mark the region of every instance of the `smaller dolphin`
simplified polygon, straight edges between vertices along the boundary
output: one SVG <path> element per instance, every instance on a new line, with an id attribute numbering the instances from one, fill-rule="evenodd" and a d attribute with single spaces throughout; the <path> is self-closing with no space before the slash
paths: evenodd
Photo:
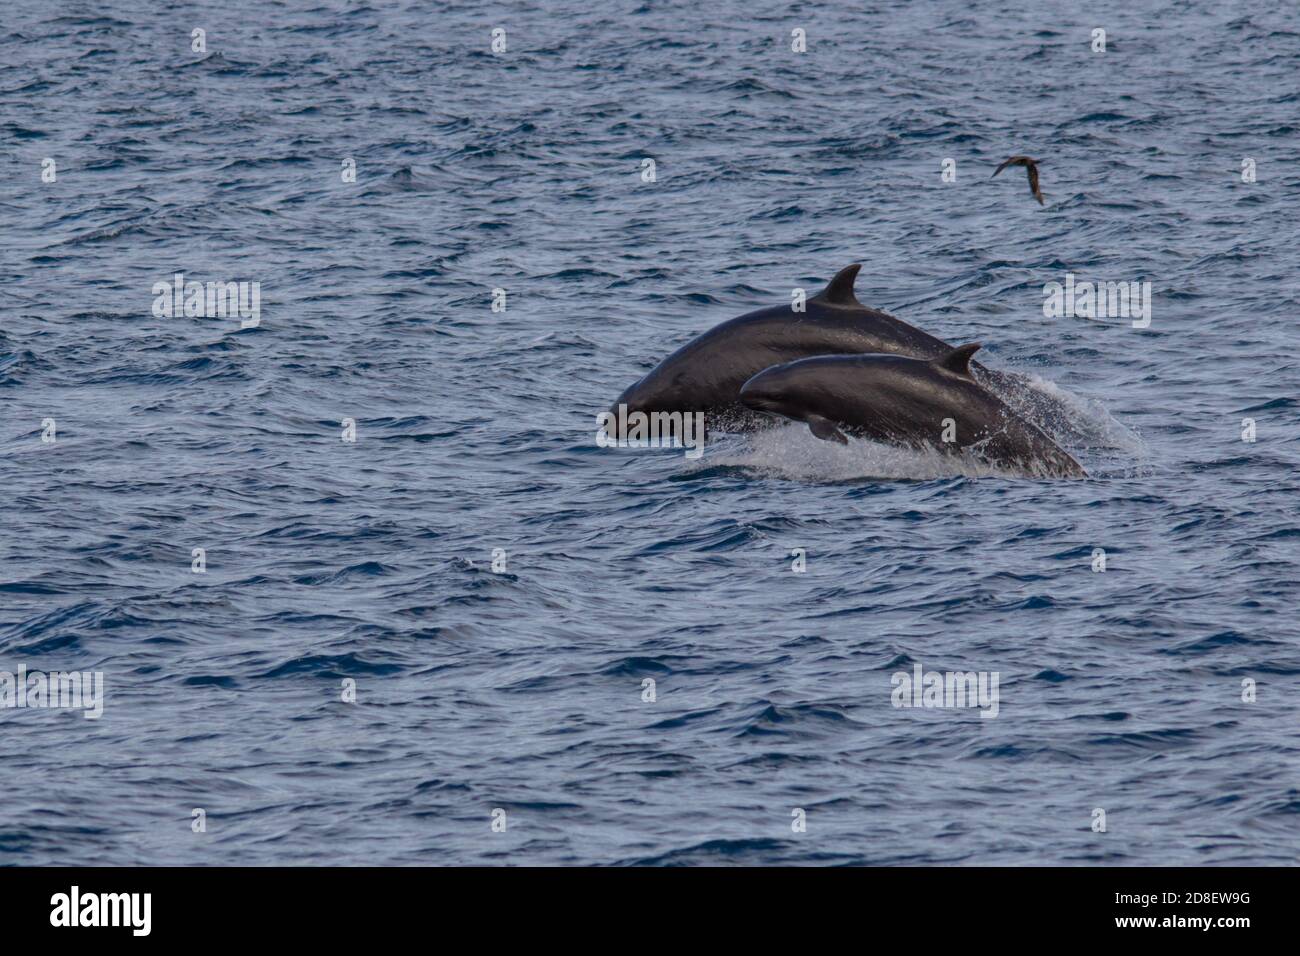
<path id="1" fill-rule="evenodd" d="M 994 178 L 1006 167 L 1012 165 L 1018 165 L 1026 167 L 1030 191 L 1036 200 L 1043 206 L 1044 198 L 1039 186 L 1039 173 L 1037 164 L 1041 161 L 1022 155 L 1017 155 L 1009 158 L 999 165 L 990 178 Z"/>
<path id="2" fill-rule="evenodd" d="M 847 444 L 842 427 L 855 434 L 881 442 L 953 453 L 969 449 L 990 463 L 1045 477 L 1087 477 L 1085 470 L 1035 426 L 1026 421 L 975 379 L 970 366 L 971 356 L 982 346 L 973 342 L 930 360 L 883 354 L 824 356 L 807 358 L 766 369 L 749 379 L 740 389 L 740 400 L 751 409 L 807 423 L 815 437 Z"/>

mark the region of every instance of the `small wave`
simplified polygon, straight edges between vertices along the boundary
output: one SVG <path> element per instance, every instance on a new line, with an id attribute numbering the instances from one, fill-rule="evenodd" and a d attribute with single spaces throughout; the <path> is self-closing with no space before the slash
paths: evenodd
<path id="1" fill-rule="evenodd" d="M 370 192 L 431 192 L 436 190 L 437 186 L 429 180 L 425 174 L 418 173 L 409 166 L 404 166 L 392 173 Z"/>
<path id="2" fill-rule="evenodd" d="M 338 655 L 306 655 L 292 658 L 257 676 L 272 679 L 309 674 L 324 678 L 340 679 L 352 675 L 385 675 L 402 672 L 403 668 L 396 664 L 368 661 L 353 653 Z"/>

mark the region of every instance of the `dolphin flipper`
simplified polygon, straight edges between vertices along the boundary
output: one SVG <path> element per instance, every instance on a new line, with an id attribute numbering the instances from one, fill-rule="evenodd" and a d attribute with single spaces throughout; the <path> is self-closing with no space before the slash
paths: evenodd
<path id="1" fill-rule="evenodd" d="M 819 439 L 836 442 L 842 444 L 847 444 L 848 440 L 835 424 L 822 416 L 811 414 L 805 418 L 813 435 Z"/>

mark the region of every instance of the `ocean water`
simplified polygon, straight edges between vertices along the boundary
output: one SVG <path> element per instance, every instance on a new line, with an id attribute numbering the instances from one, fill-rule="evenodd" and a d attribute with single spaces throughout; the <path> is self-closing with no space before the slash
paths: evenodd
<path id="1" fill-rule="evenodd" d="M 10 777 L 0 809 L 0 864 L 1293 864 L 1300 849 L 1299 368 L 1300 11 L 1292 4 L 994 2 L 840 3 L 166 3 L 9 1 L 0 10 L 0 489 L 0 670 L 102 672 L 103 716 L 50 708 L 0 709 L 0 752 Z M 950 342 L 983 341 L 986 364 L 1032 375 L 1114 440 L 1072 450 L 1092 473 L 1087 481 L 1042 481 L 859 442 L 840 449 L 791 424 L 754 436 L 724 435 L 696 461 L 673 449 L 597 448 L 595 414 L 670 351 L 721 320 L 788 300 L 856 260 L 859 298 Z M 1043 316 L 1044 284 L 1077 280 L 1151 282 L 1151 320 Z M 260 282 L 260 319 L 154 314 L 155 283 L 187 280 Z M 997 674 L 997 708 L 894 707 L 894 676 L 922 671 Z M 1013 152 L 1040 158 L 1045 206 L 1033 201 L 1020 168 L 989 176 Z"/>

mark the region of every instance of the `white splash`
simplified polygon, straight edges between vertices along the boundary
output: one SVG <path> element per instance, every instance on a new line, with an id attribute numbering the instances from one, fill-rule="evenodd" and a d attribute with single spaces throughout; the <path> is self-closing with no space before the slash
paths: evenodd
<path id="1" fill-rule="evenodd" d="M 1089 449 L 1104 448 L 1144 458 L 1148 452 L 1147 446 L 1136 432 L 1113 417 L 1099 400 L 1077 395 L 1033 373 L 1017 372 L 1018 376 L 1030 387 L 1065 406 L 1068 410 L 1069 423 L 1077 432 L 1087 436 L 1081 447 L 1076 443 L 1066 449 L 1076 454 Z M 1047 434 L 1058 437 L 1052 423 L 1027 414 L 1028 419 Z"/>
<path id="2" fill-rule="evenodd" d="M 692 465 L 691 469 L 730 467 L 746 468 L 767 476 L 806 481 L 831 482 L 870 478 L 888 480 L 928 480 L 947 477 L 1016 477 L 1016 473 L 1002 470 L 971 456 L 957 457 L 930 450 L 912 450 L 852 438 L 846 446 L 816 438 L 804 423 L 790 422 L 742 436 L 728 436 L 721 441 L 710 443 L 702 460 Z"/>

